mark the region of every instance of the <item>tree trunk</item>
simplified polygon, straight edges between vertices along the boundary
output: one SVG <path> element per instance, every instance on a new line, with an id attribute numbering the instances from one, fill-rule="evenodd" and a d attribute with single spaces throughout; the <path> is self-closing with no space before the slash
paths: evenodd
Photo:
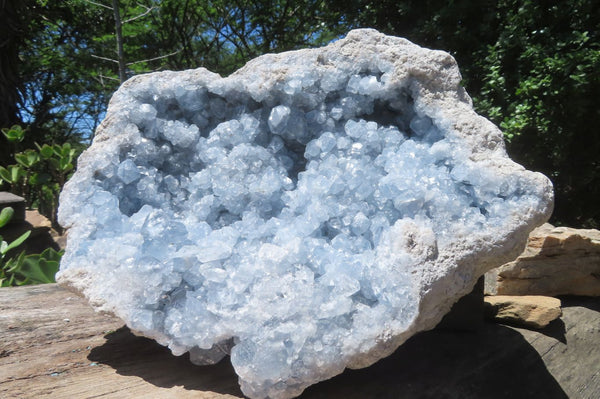
<path id="1" fill-rule="evenodd" d="M 3 54 L 0 58 L 0 128 L 8 128 L 14 124 L 19 124 L 18 110 L 20 77 L 19 76 L 19 51 L 25 32 L 24 16 L 26 9 L 27 3 L 20 0 L 10 0 L 6 1 L 0 1 L 0 54 Z M 0 166 L 9 164 L 13 161 L 10 157 L 10 146 L 2 135 L 0 135 Z"/>
<path id="2" fill-rule="evenodd" d="M 118 0 L 112 0 L 115 23 L 115 27 L 117 43 L 117 50 L 119 70 L 119 74 L 120 84 L 124 83 L 127 78 L 126 73 L 126 68 L 123 45 L 122 25 L 120 13 L 119 2 Z"/>

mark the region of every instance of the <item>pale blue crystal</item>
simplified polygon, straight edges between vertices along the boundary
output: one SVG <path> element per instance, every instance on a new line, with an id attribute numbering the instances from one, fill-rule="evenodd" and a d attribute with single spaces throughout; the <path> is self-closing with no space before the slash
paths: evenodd
<path id="1" fill-rule="evenodd" d="M 133 78 L 115 94 L 108 116 L 61 197 L 59 219 L 69 229 L 69 241 L 58 278 L 82 289 L 97 305 L 122 317 L 131 328 L 157 340 L 178 355 L 188 352 L 195 363 L 214 364 L 228 352 L 247 396 L 287 398 L 299 394 L 307 385 L 339 373 L 347 366 L 362 366 L 386 355 L 411 333 L 433 326 L 456 298 L 473 287 L 477 256 L 484 254 L 489 264 L 517 247 L 513 233 L 524 239 L 529 225 L 548 209 L 546 182 L 510 163 L 501 145 L 501 134 L 473 113 L 467 95 L 458 88 L 459 74 L 429 79 L 433 66 L 405 63 L 399 55 L 408 42 L 400 40 L 386 53 L 390 39 L 368 31 L 382 46 L 354 60 L 342 45 L 329 52 L 266 56 L 225 79 L 202 69 L 180 73 L 164 72 Z M 450 75 L 454 60 L 434 51 L 430 59 Z M 418 48 L 410 51 L 414 63 L 422 56 Z M 437 299 L 429 295 L 441 286 L 445 291 Z M 360 50 L 373 44 L 348 41 Z M 485 144 L 472 138 L 485 135 Z"/>

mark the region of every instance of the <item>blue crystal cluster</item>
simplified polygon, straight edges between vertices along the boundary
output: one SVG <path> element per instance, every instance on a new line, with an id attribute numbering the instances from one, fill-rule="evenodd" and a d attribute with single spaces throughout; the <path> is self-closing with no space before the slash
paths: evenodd
<path id="1" fill-rule="evenodd" d="M 433 260 L 460 237 L 485 233 L 491 227 L 503 226 L 515 210 L 537 207 L 540 200 L 519 175 L 499 175 L 478 165 L 448 121 L 416 107 L 413 90 L 393 79 L 393 62 L 378 60 L 363 68 L 337 68 L 324 71 L 301 65 L 258 96 L 251 91 L 252 75 L 222 85 L 218 76 L 200 70 L 201 84 L 168 73 L 150 75 L 126 86 L 114 97 L 113 122 L 95 141 L 93 155 L 84 154 L 80 169 L 61 197 L 60 220 L 71 229 L 61 275 L 82 267 L 95 286 L 88 294 L 102 300 L 107 308 L 125 319 L 131 328 L 168 345 L 175 354 L 190 352 L 192 362 L 210 365 L 229 353 L 246 393 L 253 397 L 288 397 L 298 394 L 311 382 L 339 373 L 356 353 L 368 353 L 381 339 L 382 327 L 393 336 L 409 328 L 418 314 L 421 283 L 416 276 L 421 262 Z M 403 228 L 419 225 L 420 243 L 430 249 L 424 255 L 411 252 L 411 239 L 399 240 Z"/>

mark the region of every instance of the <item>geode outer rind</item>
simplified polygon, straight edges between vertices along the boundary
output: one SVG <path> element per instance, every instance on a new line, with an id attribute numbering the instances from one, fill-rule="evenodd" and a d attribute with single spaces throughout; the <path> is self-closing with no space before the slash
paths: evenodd
<path id="1" fill-rule="evenodd" d="M 69 231 L 69 240 L 57 279 L 84 294 L 96 309 L 117 314 L 136 332 L 157 340 L 178 355 L 189 351 L 193 363 L 212 364 L 229 352 L 244 394 L 254 398 L 289 398 L 300 394 L 307 386 L 341 373 L 345 367 L 360 369 L 390 354 L 411 335 L 434 327 L 457 299 L 471 290 L 480 275 L 520 254 L 530 230 L 548 220 L 553 204 L 552 185 L 544 175 L 528 171 L 508 158 L 499 128 L 474 112 L 454 59 L 446 52 L 427 50 L 400 38 L 386 36 L 374 30 L 356 30 L 326 47 L 258 57 L 226 79 L 204 69 L 135 76 L 118 89 L 89 149 L 79 158 L 78 169 L 61 194 L 59 220 Z"/>

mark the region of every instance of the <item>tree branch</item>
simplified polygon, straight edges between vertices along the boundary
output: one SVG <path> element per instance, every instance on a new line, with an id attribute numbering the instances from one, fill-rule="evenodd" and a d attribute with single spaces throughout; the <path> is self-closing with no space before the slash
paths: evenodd
<path id="1" fill-rule="evenodd" d="M 157 60 L 169 57 L 174 55 L 182 51 L 182 49 L 180 49 L 176 51 L 169 54 L 164 55 L 148 59 L 131 62 L 126 64 L 127 66 L 136 64 L 144 62 L 148 62 Z"/>
<path id="2" fill-rule="evenodd" d="M 99 56 L 92 54 L 91 53 L 91 57 L 98 59 L 104 60 L 106 61 L 113 62 L 118 64 L 119 62 L 120 61 L 104 57 Z"/>
<path id="3" fill-rule="evenodd" d="M 131 22 L 143 17 L 148 14 L 157 7 L 151 6 L 153 7 L 146 7 L 140 4 L 139 5 L 146 8 L 146 11 L 134 17 L 132 17 L 121 22 L 123 23 L 123 24 Z"/>
<path id="4" fill-rule="evenodd" d="M 107 8 L 108 9 L 113 10 L 113 8 L 109 6 L 99 3 L 89 0 L 83 0 L 86 1 L 88 3 L 101 7 Z"/>
<path id="5" fill-rule="evenodd" d="M 119 79 L 112 77 L 100 74 L 99 77 L 102 79 L 107 79 L 115 81 L 117 81 L 118 83 Z"/>

